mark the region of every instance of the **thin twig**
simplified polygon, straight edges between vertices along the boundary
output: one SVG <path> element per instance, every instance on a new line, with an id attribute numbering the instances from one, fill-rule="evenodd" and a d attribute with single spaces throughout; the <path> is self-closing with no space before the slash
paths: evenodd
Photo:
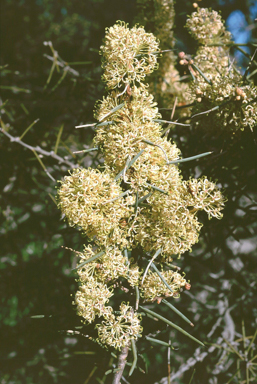
<path id="1" fill-rule="evenodd" d="M 40 147 L 38 146 L 34 147 L 27 144 L 22 141 L 21 141 L 19 137 L 15 137 L 11 135 L 7 132 L 4 129 L 0 128 L 0 131 L 9 138 L 11 142 L 15 142 L 34 152 L 34 151 L 43 155 L 51 157 L 58 161 L 60 163 L 68 165 L 70 168 L 74 168 L 78 167 L 78 165 L 70 162 L 71 161 L 66 160 L 54 153 L 54 151 L 50 151 L 50 152 L 44 150 Z"/>

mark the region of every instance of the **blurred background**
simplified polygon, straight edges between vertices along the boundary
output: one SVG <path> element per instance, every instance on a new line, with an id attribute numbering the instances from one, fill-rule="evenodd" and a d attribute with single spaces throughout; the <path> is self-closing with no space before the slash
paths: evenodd
<path id="1" fill-rule="evenodd" d="M 106 29 L 120 19 L 132 24 L 139 14 L 136 0 L 62 0 L 3 0 L 1 7 L 1 96 L 0 100 L 1 126 L 10 136 L 0 133 L 0 155 L 1 175 L 0 179 L 1 219 L 0 287 L 1 295 L 0 321 L 1 327 L 0 358 L 0 384 L 109 383 L 113 374 L 105 375 L 115 362 L 115 357 L 85 336 L 93 331 L 93 327 L 85 327 L 83 335 L 79 332 L 81 321 L 71 303 L 77 288 L 76 275 L 70 270 L 76 261 L 73 252 L 63 247 L 81 251 L 85 240 L 81 234 L 63 221 L 55 202 L 57 182 L 74 166 L 95 167 L 104 160 L 96 156 L 72 153 L 90 147 L 94 133 L 92 128 L 74 130 L 76 125 L 94 122 L 93 113 L 95 102 L 105 94 L 105 87 L 101 80 L 101 59 L 98 52 Z M 177 307 L 195 323 L 195 328 L 186 330 L 206 343 L 206 348 L 199 348 L 191 340 L 161 324 L 148 321 L 145 326 L 149 334 L 155 334 L 158 327 L 158 339 L 171 340 L 173 347 L 170 358 L 171 382 L 167 378 L 169 367 L 166 347 L 142 340 L 138 346 L 140 370 L 136 370 L 128 382 L 133 383 L 222 384 L 255 382 L 256 335 L 257 227 L 257 145 L 256 130 L 242 132 L 240 139 L 233 142 L 200 134 L 193 130 L 175 129 L 169 135 L 175 141 L 185 157 L 212 150 L 214 157 L 183 165 L 181 169 L 184 177 L 205 175 L 218 183 L 228 200 L 222 221 L 207 220 L 204 214 L 201 220 L 204 224 L 199 243 L 193 247 L 193 251 L 176 262 L 185 272 L 193 287 L 176 301 Z M 199 6 L 220 11 L 236 43 L 245 44 L 243 53 L 236 49 L 231 49 L 231 54 L 244 72 L 255 48 L 257 43 L 257 2 L 236 0 L 201 0 Z M 196 45 L 184 27 L 188 15 L 195 10 L 192 0 L 175 3 L 175 56 L 181 50 L 194 55 Z M 182 320 L 171 312 L 170 319 L 178 325 L 186 328 Z M 13 137 L 20 137 L 27 147 L 16 142 Z M 245 368 L 251 359 L 248 381 Z M 161 306 L 157 309 L 165 315 L 169 311 Z M 225 153 L 221 156 L 217 155 L 222 146 Z M 251 77 L 256 81 L 256 74 Z"/>

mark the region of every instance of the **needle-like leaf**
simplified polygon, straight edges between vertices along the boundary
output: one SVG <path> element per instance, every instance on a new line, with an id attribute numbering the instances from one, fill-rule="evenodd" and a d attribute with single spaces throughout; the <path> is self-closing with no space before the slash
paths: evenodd
<path id="1" fill-rule="evenodd" d="M 191 335 L 180 327 L 170 321 L 162 316 L 144 307 L 140 306 L 139 307 L 147 313 L 148 313 L 153 316 L 161 320 L 167 324 L 171 326 L 179 331 L 196 342 L 203 346 L 205 346 L 203 343 Z"/>
<path id="2" fill-rule="evenodd" d="M 71 269 L 73 270 L 75 270 L 79 269 L 88 263 L 89 263 L 99 258 L 105 254 L 105 251 L 102 251 L 92 257 L 88 259 L 80 264 L 75 268 Z"/>
<path id="3" fill-rule="evenodd" d="M 204 156 L 206 156 L 211 154 L 214 152 L 207 152 L 205 153 L 204 153 L 190 157 L 182 159 L 174 160 L 175 161 L 170 161 L 169 164 L 174 164 L 190 161 L 200 158 Z"/>
<path id="4" fill-rule="evenodd" d="M 174 292 L 167 282 L 166 281 L 162 274 L 161 274 L 153 262 L 151 265 L 154 269 L 162 281 L 165 285 L 172 293 Z"/>
<path id="5" fill-rule="evenodd" d="M 175 307 L 170 303 L 167 300 L 163 299 L 162 302 L 163 303 L 165 304 L 176 313 L 183 319 L 192 326 L 194 326 L 194 324 L 184 315 Z"/>
<path id="6" fill-rule="evenodd" d="M 131 368 L 129 372 L 129 376 L 131 376 L 136 366 L 137 362 L 137 353 L 136 344 L 134 340 L 135 339 L 131 339 L 131 344 L 133 355 L 133 362 Z"/>
<path id="7" fill-rule="evenodd" d="M 148 336 L 145 337 L 148 341 L 163 345 L 167 347 L 170 347 L 170 344 L 161 340 L 152 338 Z"/>

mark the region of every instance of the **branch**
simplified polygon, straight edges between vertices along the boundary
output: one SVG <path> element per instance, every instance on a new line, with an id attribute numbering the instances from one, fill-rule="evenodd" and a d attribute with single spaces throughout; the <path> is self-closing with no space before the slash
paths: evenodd
<path id="1" fill-rule="evenodd" d="M 112 384 L 120 384 L 120 381 L 125 367 L 128 354 L 129 348 L 127 347 L 123 347 L 121 350 L 121 351 L 118 358 L 118 365 L 117 367 L 119 370 L 115 372 L 115 373 Z"/>
<path id="2" fill-rule="evenodd" d="M 0 128 L 0 130 L 3 134 L 9 138 L 11 142 L 15 142 L 34 152 L 34 151 L 43 155 L 51 157 L 58 161 L 60 163 L 68 165 L 71 168 L 75 168 L 79 166 L 57 155 L 54 151 L 49 151 L 51 152 L 46 151 L 40 147 L 38 146 L 34 147 L 21 141 L 19 137 L 15 137 L 11 135 L 2 128 Z"/>

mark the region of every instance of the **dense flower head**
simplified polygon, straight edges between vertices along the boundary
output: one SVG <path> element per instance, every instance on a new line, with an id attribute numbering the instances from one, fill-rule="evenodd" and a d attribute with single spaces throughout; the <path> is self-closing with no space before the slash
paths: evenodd
<path id="1" fill-rule="evenodd" d="M 149 271 L 149 272 L 143 282 L 142 286 L 142 297 L 147 301 L 153 301 L 159 298 L 171 297 L 178 298 L 180 294 L 181 289 L 187 284 L 186 280 L 180 273 L 169 270 L 170 271 L 165 271 L 161 272 L 161 273 L 165 280 L 172 290 L 173 292 L 165 285 L 157 273 Z"/>
<path id="2" fill-rule="evenodd" d="M 81 255 L 80 261 L 78 264 L 78 268 L 79 265 L 97 254 L 101 254 L 99 258 L 89 263 L 78 269 L 78 273 L 81 282 L 87 282 L 89 276 L 93 276 L 96 280 L 104 283 L 108 283 L 113 281 L 120 277 L 126 277 L 128 272 L 128 266 L 126 262 L 126 258 L 122 252 L 118 247 L 110 247 L 105 249 L 103 255 L 99 252 L 99 248 L 95 253 L 93 250 L 91 245 L 84 247 L 84 251 Z"/>
<path id="3" fill-rule="evenodd" d="M 131 339 L 136 340 L 140 337 L 142 330 L 140 323 L 140 318 L 138 314 L 134 311 L 132 307 L 125 303 L 120 304 L 120 315 L 118 316 L 113 315 L 108 317 L 108 319 L 102 322 L 102 324 L 97 325 L 98 335 L 99 340 L 102 344 L 106 344 L 115 348 L 119 349 L 130 345 Z"/>
<path id="4" fill-rule="evenodd" d="M 138 228 L 135 237 L 136 241 L 141 245 L 146 252 L 153 252 L 161 247 L 163 251 L 162 258 L 168 260 L 174 257 L 174 255 L 179 255 L 178 256 L 191 249 L 191 246 L 198 241 L 199 232 L 202 226 L 199 222 L 195 214 L 196 213 L 191 213 L 186 201 L 181 199 L 178 194 L 173 194 L 164 197 L 157 193 L 148 198 L 149 208 L 145 207 L 138 219 Z"/>
<path id="5" fill-rule="evenodd" d="M 195 102 L 192 111 L 192 115 L 200 115 L 193 122 L 194 126 L 198 128 L 208 129 L 214 131 L 225 131 L 234 134 L 248 128 L 253 129 L 257 122 L 257 87 L 245 79 L 230 61 L 228 47 L 231 43 L 230 37 L 230 33 L 226 31 L 224 24 L 217 12 L 206 9 L 200 8 L 187 20 L 186 25 L 190 32 L 203 46 L 199 47 L 193 61 L 193 74 L 195 79 L 190 85 L 188 95 L 191 100 Z"/>
<path id="6" fill-rule="evenodd" d="M 187 202 L 189 206 L 193 207 L 193 211 L 199 210 L 203 210 L 207 213 L 209 218 L 214 217 L 218 219 L 222 219 L 222 215 L 221 211 L 224 206 L 225 200 L 220 191 L 215 184 L 204 177 L 201 179 L 192 179 L 183 182 L 185 189 L 186 194 Z"/>
<path id="7" fill-rule="evenodd" d="M 228 51 L 225 46 L 219 47 L 208 47 L 204 46 L 204 47 L 200 46 L 197 51 L 196 55 L 194 58 L 194 64 L 198 66 L 198 67 L 210 81 L 215 81 L 217 76 L 219 78 L 228 76 L 228 69 L 230 65 Z M 197 82 L 201 82 L 203 86 L 209 85 L 198 72 L 193 73 L 197 79 Z M 234 77 L 235 76 L 239 74 L 234 73 Z"/>
<path id="8" fill-rule="evenodd" d="M 103 79 L 107 84 L 108 88 L 115 88 L 130 84 L 140 84 L 142 87 L 142 83 L 147 75 L 154 71 L 157 67 L 157 54 L 159 50 L 159 45 L 156 39 L 152 33 L 146 33 L 143 27 L 136 26 L 131 29 L 123 22 L 119 22 L 112 27 L 107 28 L 104 43 L 101 47 L 101 53 L 103 57 L 103 66 L 104 70 Z"/>
<path id="9" fill-rule="evenodd" d="M 218 130 L 226 129 L 233 132 L 243 130 L 248 127 L 253 128 L 257 122 L 257 87 L 251 84 L 243 84 L 241 75 L 236 72 L 232 69 L 226 68 L 226 72 L 223 68 L 223 75 L 217 72 L 214 66 L 213 67 L 212 75 L 207 75 L 212 84 L 208 84 L 202 77 L 197 76 L 196 80 L 191 87 L 191 91 L 192 99 L 197 101 L 196 105 L 192 108 L 192 113 L 195 114 L 207 111 L 215 107 L 215 112 L 206 117 L 206 124 L 213 129 Z M 205 126 L 200 121 L 196 121 L 196 126 Z"/>
<path id="10" fill-rule="evenodd" d="M 193 12 L 186 22 L 186 26 L 193 37 L 197 40 L 202 44 L 207 45 L 210 43 L 222 43 L 226 44 L 231 42 L 231 36 L 230 32 L 226 31 L 223 20 L 222 19 L 218 12 L 204 8 L 199 7 L 196 12 Z"/>
<path id="11" fill-rule="evenodd" d="M 96 316 L 101 317 L 101 316 L 108 317 L 112 314 L 112 307 L 106 307 L 105 304 L 108 303 L 109 299 L 113 294 L 107 287 L 106 285 L 96 281 L 93 277 L 89 277 L 86 284 L 81 285 L 75 296 L 75 300 L 74 303 L 77 307 L 77 311 L 78 315 L 83 317 L 88 323 L 92 323 L 95 319 Z"/>
<path id="12" fill-rule="evenodd" d="M 59 207 L 65 215 L 68 221 L 71 226 L 79 226 L 87 235 L 90 238 L 97 236 L 99 242 L 105 243 L 107 236 L 113 231 L 112 235 L 118 242 L 120 235 L 118 230 L 120 220 L 130 215 L 130 209 L 124 199 L 116 199 L 122 193 L 122 189 L 107 173 L 92 169 L 85 169 L 81 168 L 75 170 L 61 182 L 61 186 L 58 192 Z"/>

